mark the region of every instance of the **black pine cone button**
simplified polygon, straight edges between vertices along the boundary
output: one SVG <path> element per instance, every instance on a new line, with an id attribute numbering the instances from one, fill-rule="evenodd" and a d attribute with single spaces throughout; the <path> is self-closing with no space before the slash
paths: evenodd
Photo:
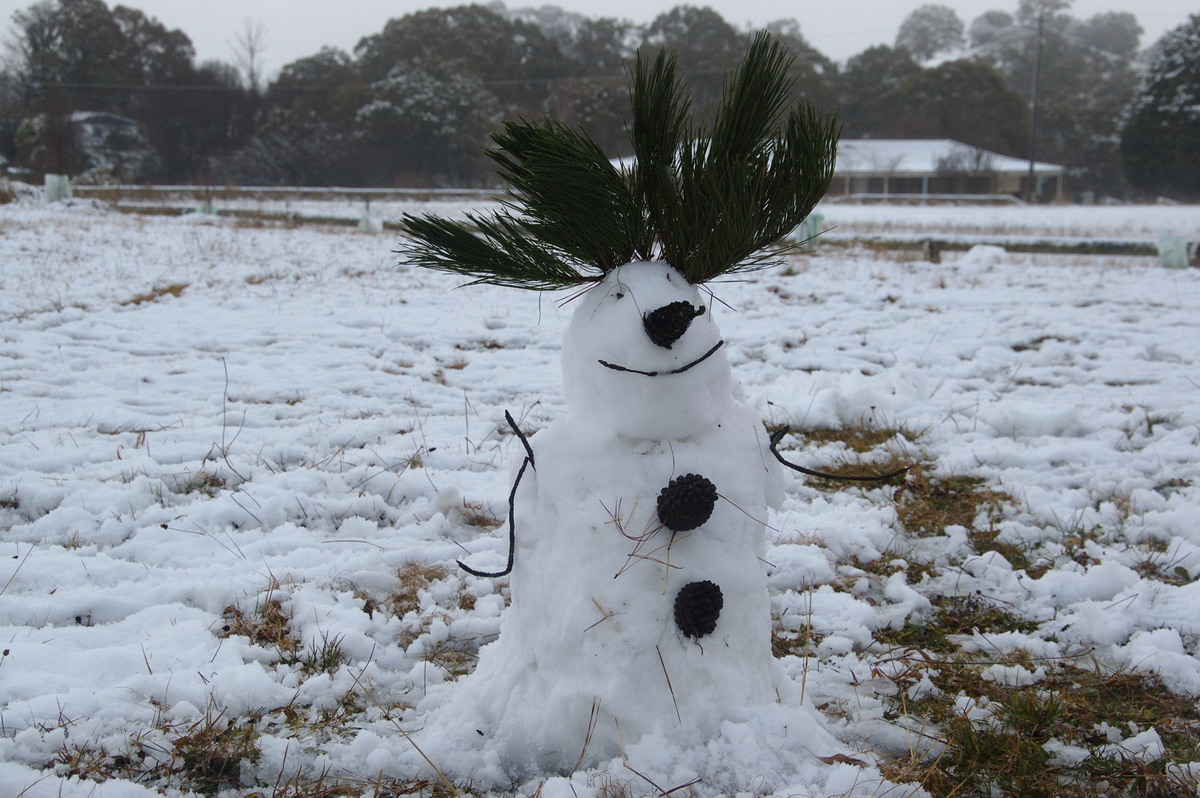
<path id="1" fill-rule="evenodd" d="M 657 500 L 657 511 L 659 519 L 663 525 L 675 532 L 689 531 L 703 524 L 710 518 L 717 499 L 716 489 L 712 482 L 699 474 L 687 474 L 671 480 L 667 486 L 660 491 Z"/>
<path id="2" fill-rule="evenodd" d="M 681 337 L 685 334 L 692 320 L 706 312 L 705 306 L 694 306 L 686 301 L 678 301 L 663 306 L 645 314 L 643 318 L 644 327 L 652 342 L 661 347 L 669 349 Z"/>
<path id="3" fill-rule="evenodd" d="M 680 591 L 675 599 L 674 608 L 675 621 L 681 632 L 688 637 L 698 638 L 706 636 L 714 631 L 723 606 L 723 598 L 721 588 L 713 582 L 705 580 L 686 584 Z"/>

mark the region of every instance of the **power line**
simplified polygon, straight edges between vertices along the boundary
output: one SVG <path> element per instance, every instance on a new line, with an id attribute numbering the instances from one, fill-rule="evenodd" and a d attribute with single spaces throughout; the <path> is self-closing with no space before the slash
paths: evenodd
<path id="1" fill-rule="evenodd" d="M 158 91 L 162 92 L 177 91 L 217 91 L 240 92 L 249 91 L 246 87 L 214 84 L 139 84 L 61 82 L 34 84 L 34 88 L 44 91 L 49 89 L 137 91 Z M 626 82 L 629 76 L 621 74 L 562 76 L 535 78 L 512 78 L 480 81 L 480 85 L 487 87 L 523 85 L 548 85 L 590 81 L 595 82 Z M 344 88 L 345 84 L 334 85 L 286 86 L 268 87 L 268 91 L 289 91 L 293 92 L 334 91 Z M 687 75 L 698 76 L 724 75 L 728 69 L 717 67 L 706 69 L 687 70 Z"/>
<path id="2" fill-rule="evenodd" d="M 96 83 L 63 82 L 57 83 L 34 84 L 34 88 L 43 91 L 51 89 L 69 89 L 78 90 L 91 89 L 128 91 L 133 90 L 158 91 L 224 91 L 237 92 L 248 91 L 244 87 L 215 84 L 130 84 Z"/>

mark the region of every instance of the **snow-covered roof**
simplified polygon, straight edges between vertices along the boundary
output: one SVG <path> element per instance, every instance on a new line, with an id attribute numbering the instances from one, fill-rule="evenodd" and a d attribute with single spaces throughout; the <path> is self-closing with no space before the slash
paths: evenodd
<path id="1" fill-rule="evenodd" d="M 104 111 L 75 111 L 70 114 L 70 119 L 73 123 L 80 124 L 101 125 L 109 127 L 122 127 L 135 128 L 140 127 L 140 123 L 134 119 L 110 112 Z"/>
<path id="2" fill-rule="evenodd" d="M 836 174 L 885 174 L 891 176 L 915 176 L 930 175 L 949 170 L 962 171 L 1015 173 L 1026 174 L 1030 165 L 1028 160 L 1006 156 L 949 139 L 912 140 L 908 139 L 842 139 L 838 145 Z M 1054 174 L 1063 172 L 1063 166 L 1035 161 L 1035 172 L 1042 174 Z"/>
<path id="3" fill-rule="evenodd" d="M 841 139 L 838 144 L 835 172 L 838 176 L 857 175 L 887 175 L 892 177 L 933 175 L 947 170 L 1028 174 L 1028 160 L 1003 155 L 950 139 Z M 1035 162 L 1035 172 L 1041 174 L 1061 174 L 1063 166 L 1044 162 Z M 637 161 L 633 156 L 611 159 L 613 165 L 625 168 L 631 167 Z"/>

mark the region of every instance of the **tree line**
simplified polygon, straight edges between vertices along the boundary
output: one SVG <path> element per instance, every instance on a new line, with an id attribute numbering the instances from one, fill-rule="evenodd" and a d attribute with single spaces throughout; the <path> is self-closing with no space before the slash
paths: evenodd
<path id="1" fill-rule="evenodd" d="M 487 186 L 494 180 L 483 149 L 502 120 L 550 115 L 590 133 L 612 157 L 628 154 L 625 68 L 639 48 L 674 48 L 700 115 L 713 113 L 725 71 L 742 57 L 748 38 L 711 8 L 679 5 L 642 26 L 614 18 L 592 18 L 550 6 L 512 12 L 500 3 L 423 10 L 390 20 L 381 31 L 363 37 L 351 53 L 329 47 L 288 64 L 264 86 L 261 63 L 263 31 L 248 24 L 236 42 L 234 60 L 197 62 L 190 38 L 133 9 L 96 0 L 42 0 L 12 15 L 0 85 L 0 163 L 32 173 L 69 173 L 82 180 L 262 185 Z M 1008 155 L 1062 164 L 1072 195 L 1200 197 L 1200 15 L 1141 51 L 1141 27 L 1130 13 L 1108 13 L 1081 20 L 1070 13 L 1071 0 L 1019 0 L 1013 12 L 989 11 L 966 25 L 949 6 L 923 5 L 907 16 L 892 46 L 874 46 L 838 65 L 806 40 L 797 21 L 783 18 L 766 26 L 793 54 L 797 92 L 823 107 L 837 107 L 849 138 L 951 138 Z"/>

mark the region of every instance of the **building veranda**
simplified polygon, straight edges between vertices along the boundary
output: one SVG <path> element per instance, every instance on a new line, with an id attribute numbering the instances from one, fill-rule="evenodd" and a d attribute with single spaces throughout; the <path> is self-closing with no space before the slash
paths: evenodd
<path id="1" fill-rule="evenodd" d="M 1003 155 L 949 139 L 913 140 L 885 139 L 844 139 L 839 142 L 834 177 L 829 194 L 834 197 L 877 195 L 893 197 L 904 195 L 916 197 L 1009 195 L 1023 198 L 1029 196 L 1042 201 L 1054 201 L 1061 198 L 1064 168 L 1060 165 L 1034 161 L 1031 171 L 1029 160 Z M 1033 192 L 1027 191 L 1032 170 Z"/>

